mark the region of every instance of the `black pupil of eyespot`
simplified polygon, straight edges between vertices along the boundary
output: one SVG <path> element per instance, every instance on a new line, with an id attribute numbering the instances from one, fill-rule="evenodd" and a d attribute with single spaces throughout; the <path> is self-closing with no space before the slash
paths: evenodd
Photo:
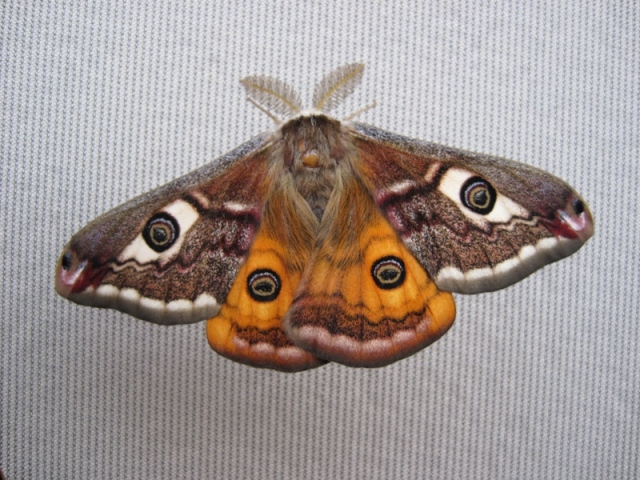
<path id="1" fill-rule="evenodd" d="M 400 274 L 400 272 L 394 268 L 386 267 L 387 268 L 383 268 L 381 272 L 379 273 L 379 277 L 384 281 L 392 281 L 397 278 Z"/>
<path id="2" fill-rule="evenodd" d="M 247 279 L 247 290 L 250 296 L 255 300 L 259 302 L 267 302 L 275 300 L 278 296 L 281 288 L 281 283 L 280 278 L 274 271 L 267 269 L 259 269 L 251 273 Z"/>
<path id="3" fill-rule="evenodd" d="M 155 242 L 159 244 L 165 243 L 169 238 L 169 233 L 166 226 L 162 225 L 157 225 L 152 228 L 152 237 Z"/>
<path id="4" fill-rule="evenodd" d="M 263 280 L 254 284 L 254 291 L 258 292 L 262 294 L 269 294 L 273 292 L 275 285 L 269 281 Z"/>
<path id="5" fill-rule="evenodd" d="M 160 253 L 170 248 L 179 237 L 179 225 L 175 218 L 166 212 L 162 212 L 153 216 L 147 223 L 143 231 L 143 237 L 149 247 L 155 251 Z"/>
<path id="6" fill-rule="evenodd" d="M 385 290 L 388 290 L 396 288 L 403 284 L 406 276 L 404 262 L 400 258 L 393 256 L 389 256 L 380 259 L 373 264 L 371 272 L 373 280 L 378 287 Z"/>
<path id="7" fill-rule="evenodd" d="M 575 199 L 573 202 L 573 206 L 575 213 L 579 215 L 580 214 L 584 212 L 584 206 L 583 202 L 579 199 Z"/>
<path id="8" fill-rule="evenodd" d="M 473 201 L 477 206 L 481 207 L 485 207 L 487 204 L 489 199 L 487 189 L 479 186 L 473 193 L 472 195 L 473 197 Z"/>

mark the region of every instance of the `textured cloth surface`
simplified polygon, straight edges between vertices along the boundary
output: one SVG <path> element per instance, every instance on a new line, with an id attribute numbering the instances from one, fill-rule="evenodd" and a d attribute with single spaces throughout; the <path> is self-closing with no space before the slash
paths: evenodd
<path id="1" fill-rule="evenodd" d="M 0 8 L 0 231 L 3 258 L 0 264 L 0 465 L 9 479 L 168 478 L 636 478 L 640 475 L 639 266 L 640 96 L 640 5 L 632 1 L 538 2 L 392 2 L 374 7 L 360 2 L 245 1 L 32 2 L 5 0 Z M 450 332 L 428 349 L 386 368 L 366 370 L 331 365 L 296 375 L 265 371 L 230 362 L 208 349 L 203 324 L 169 328 L 145 323 L 118 312 L 77 306 L 58 297 L 53 290 L 54 263 L 71 234 L 103 211 L 210 161 L 273 124 L 246 101 L 239 78 L 262 73 L 288 81 L 308 100 L 315 82 L 336 67 L 356 60 L 368 65 L 362 86 L 336 114 L 341 118 L 376 99 L 378 106 L 358 119 L 397 133 L 515 159 L 548 170 L 572 184 L 593 209 L 596 235 L 576 254 L 503 291 L 475 296 L 456 296 L 459 316 Z"/>

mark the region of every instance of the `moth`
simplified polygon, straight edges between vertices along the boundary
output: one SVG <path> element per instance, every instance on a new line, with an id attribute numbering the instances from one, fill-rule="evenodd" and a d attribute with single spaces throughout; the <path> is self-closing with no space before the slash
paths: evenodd
<path id="1" fill-rule="evenodd" d="M 288 371 L 304 370 L 332 361 L 355 367 L 379 367 L 411 355 L 438 339 L 452 326 L 456 311 L 451 291 L 468 294 L 497 290 L 515 283 L 545 265 L 574 253 L 592 235 L 594 226 L 587 205 L 569 185 L 546 172 L 514 161 L 407 138 L 369 125 L 339 120 L 327 115 L 355 90 L 363 75 L 363 64 L 350 64 L 332 71 L 318 84 L 313 95 L 313 110 L 303 110 L 298 94 L 288 84 L 263 75 L 242 79 L 250 101 L 277 122 L 276 130 L 255 137 L 214 162 L 103 214 L 72 237 L 57 263 L 55 287 L 59 294 L 79 304 L 117 309 L 144 320 L 165 325 L 206 321 L 206 335 L 212 348 L 224 356 L 249 365 Z"/>

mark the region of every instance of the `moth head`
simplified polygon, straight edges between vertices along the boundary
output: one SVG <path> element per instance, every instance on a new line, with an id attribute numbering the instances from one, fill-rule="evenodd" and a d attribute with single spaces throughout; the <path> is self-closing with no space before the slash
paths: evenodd
<path id="1" fill-rule="evenodd" d="M 280 129 L 283 145 L 283 158 L 284 166 L 294 174 L 318 174 L 327 169 L 334 170 L 339 160 L 344 157 L 345 149 L 341 136 L 341 123 L 337 120 L 320 113 L 307 116 L 298 116 L 286 122 Z"/>

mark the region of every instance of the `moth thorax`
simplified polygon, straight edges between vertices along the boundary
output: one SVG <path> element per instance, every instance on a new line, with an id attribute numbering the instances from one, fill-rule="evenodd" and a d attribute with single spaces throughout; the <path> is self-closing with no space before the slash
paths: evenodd
<path id="1" fill-rule="evenodd" d="M 295 186 L 298 191 L 307 202 L 318 219 L 321 219 L 335 184 L 336 169 L 344 156 L 344 149 L 340 122 L 322 115 L 294 117 L 281 128 L 284 144 L 284 163 L 293 176 Z"/>

